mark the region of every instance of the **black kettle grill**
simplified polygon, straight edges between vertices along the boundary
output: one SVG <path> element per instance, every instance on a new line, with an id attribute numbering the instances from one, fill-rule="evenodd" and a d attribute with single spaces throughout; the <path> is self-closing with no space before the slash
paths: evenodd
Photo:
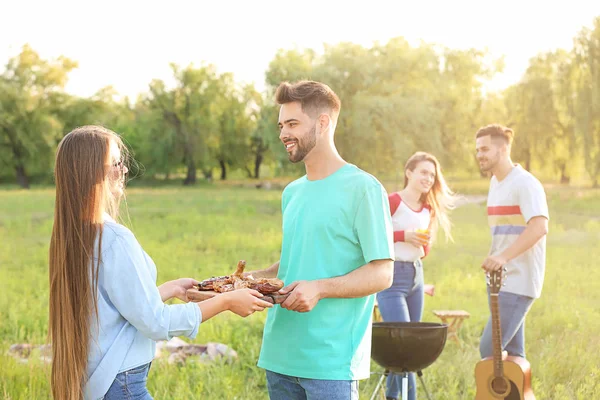
<path id="1" fill-rule="evenodd" d="M 385 369 L 373 393 L 371 400 L 375 399 L 377 392 L 382 384 L 385 377 L 390 373 L 395 373 L 402 376 L 402 399 L 407 400 L 408 382 L 408 372 L 416 372 L 420 378 L 428 398 L 429 396 L 421 377 L 421 371 L 432 364 L 442 352 L 446 343 L 447 329 L 447 324 L 422 322 L 374 322 L 372 326 L 372 345 L 371 356 L 374 361 Z"/>

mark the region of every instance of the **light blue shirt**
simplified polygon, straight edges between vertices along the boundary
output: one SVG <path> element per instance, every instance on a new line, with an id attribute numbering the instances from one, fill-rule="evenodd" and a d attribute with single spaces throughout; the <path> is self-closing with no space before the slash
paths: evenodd
<path id="1" fill-rule="evenodd" d="M 156 284 L 157 273 L 155 264 L 145 252 L 131 231 L 105 214 L 105 219 L 101 247 L 101 261 L 98 277 L 98 323 L 93 319 L 91 334 L 90 351 L 88 357 L 88 378 L 84 390 L 85 399 L 95 400 L 101 398 L 105 395 L 118 373 L 143 365 L 152 361 L 155 356 L 155 340 L 167 340 L 176 336 L 196 337 L 202 318 L 198 305 L 194 303 L 167 305 L 162 300 Z"/>

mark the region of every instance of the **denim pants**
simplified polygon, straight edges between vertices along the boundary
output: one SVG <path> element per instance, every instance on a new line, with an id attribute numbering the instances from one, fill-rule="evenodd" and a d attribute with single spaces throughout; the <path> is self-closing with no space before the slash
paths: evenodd
<path id="1" fill-rule="evenodd" d="M 416 322 L 420 321 L 423 313 L 424 299 L 424 283 L 422 262 L 420 260 L 413 262 L 396 261 L 394 264 L 394 274 L 393 283 L 391 287 L 382 291 L 377 294 L 377 300 L 382 319 L 386 322 Z M 387 379 L 387 384 L 386 397 L 393 398 L 400 398 L 401 376 L 393 374 L 390 374 Z M 408 373 L 408 400 L 416 400 L 416 381 L 414 373 Z"/>
<path id="2" fill-rule="evenodd" d="M 502 350 L 506 350 L 509 355 L 514 356 L 525 357 L 525 318 L 534 300 L 533 298 L 506 292 L 500 292 L 498 298 L 501 330 L 502 336 Z M 480 340 L 480 354 L 482 358 L 491 357 L 493 353 L 492 344 L 492 325 L 491 314 Z M 489 302 L 489 288 L 488 290 L 488 304 Z"/>
<path id="3" fill-rule="evenodd" d="M 146 387 L 146 383 L 151 363 L 150 363 L 119 373 L 116 377 L 108 391 L 102 399 L 106 400 L 153 400 Z"/>
<path id="4" fill-rule="evenodd" d="M 327 380 L 299 378 L 281 374 L 266 370 L 267 386 L 270 400 L 359 400 L 358 385 L 358 381 L 346 380 Z"/>

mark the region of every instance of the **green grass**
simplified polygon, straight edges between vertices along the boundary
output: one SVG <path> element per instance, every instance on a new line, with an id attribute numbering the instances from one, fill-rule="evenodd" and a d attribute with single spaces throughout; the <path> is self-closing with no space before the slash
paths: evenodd
<path id="1" fill-rule="evenodd" d="M 548 189 L 551 216 L 546 279 L 542 297 L 534 304 L 527 321 L 526 335 L 528 358 L 532 365 L 534 391 L 538 399 L 593 399 L 600 393 L 600 370 L 598 364 L 600 321 L 600 273 L 596 260 L 600 258 L 600 191 L 558 188 Z M 206 185 L 199 188 L 130 188 L 127 202 L 132 230 L 158 267 L 158 283 L 184 276 L 201 278 L 231 271 L 239 259 L 245 259 L 251 269 L 267 266 L 278 259 L 281 241 L 280 191 Z M 53 213 L 53 190 L 36 189 L 31 191 L 10 190 L 0 192 L 0 399 L 49 399 L 49 367 L 34 359 L 25 365 L 5 354 L 11 344 L 23 342 L 41 344 L 46 341 L 48 298 L 47 253 Z M 466 205 L 453 214 L 455 243 L 439 240 L 425 261 L 426 282 L 436 284 L 436 296 L 426 298 L 425 321 L 436 321 L 432 309 L 464 309 L 472 314 L 461 330 L 462 348 L 449 341 L 439 360 L 423 372 L 427 386 L 434 399 L 473 399 L 475 391 L 473 370 L 478 358 L 479 337 L 488 316 L 484 280 L 479 265 L 488 250 L 489 238 L 484 205 Z M 152 365 L 148 387 L 156 399 L 266 399 L 264 372 L 256 366 L 265 314 L 256 314 L 246 319 L 225 314 L 203 324 L 195 343 L 222 342 L 238 351 L 239 359 L 231 365 L 224 364 L 173 366 L 160 359 Z M 367 381 L 361 381 L 361 398 L 369 398 L 378 376 L 374 375 Z M 462 185 L 478 193 L 486 188 L 479 183 Z M 372 372 L 382 370 L 373 362 Z M 426 398 L 420 388 L 420 398 Z"/>

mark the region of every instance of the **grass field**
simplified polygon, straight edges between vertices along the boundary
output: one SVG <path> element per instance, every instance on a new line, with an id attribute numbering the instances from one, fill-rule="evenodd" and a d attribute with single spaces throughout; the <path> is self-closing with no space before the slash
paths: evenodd
<path id="1" fill-rule="evenodd" d="M 532 365 L 534 391 L 539 399 L 595 399 L 600 391 L 600 309 L 600 272 L 597 261 L 600 257 L 600 191 L 580 189 L 549 188 L 551 222 L 548 243 L 546 280 L 542 297 L 535 302 L 529 315 L 526 333 L 528 357 Z M 131 229 L 158 266 L 158 282 L 187 276 L 199 279 L 231 271 L 239 259 L 246 259 L 250 269 L 264 267 L 277 260 L 281 242 L 280 192 L 210 185 L 199 188 L 131 188 L 127 199 Z M 46 341 L 48 296 L 47 253 L 53 213 L 53 190 L 35 189 L 30 191 L 0 191 L 0 397 L 6 399 L 49 399 L 49 367 L 39 362 L 20 363 L 6 354 L 11 343 L 42 343 Z M 432 309 L 464 309 L 472 314 L 461 330 L 462 348 L 449 341 L 438 361 L 424 371 L 424 379 L 434 399 L 474 399 L 473 369 L 478 359 L 479 338 L 488 315 L 484 280 L 479 266 L 488 249 L 490 238 L 483 204 L 469 204 L 456 210 L 453 215 L 455 243 L 439 240 L 425 261 L 426 281 L 436 285 L 436 296 L 426 298 L 424 321 L 435 321 Z M 240 358 L 232 364 L 190 364 L 180 367 L 159 360 L 153 364 L 149 378 L 149 388 L 155 399 L 267 399 L 264 372 L 256 366 L 265 314 L 256 314 L 247 319 L 223 314 L 202 326 L 195 343 L 215 341 L 227 344 L 238 352 Z M 374 376 L 360 384 L 361 398 L 368 398 L 378 378 Z M 485 182 L 466 185 L 465 192 L 476 192 L 475 188 L 486 188 Z M 373 373 L 382 369 L 372 364 Z M 426 398 L 420 388 L 419 398 Z"/>

